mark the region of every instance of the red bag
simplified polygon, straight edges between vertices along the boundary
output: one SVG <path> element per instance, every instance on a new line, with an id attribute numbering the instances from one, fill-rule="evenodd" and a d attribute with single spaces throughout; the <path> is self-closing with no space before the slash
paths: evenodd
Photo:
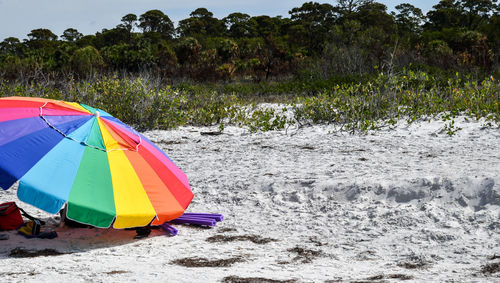
<path id="1" fill-rule="evenodd" d="M 24 221 L 20 210 L 14 202 L 8 202 L 6 203 L 0 204 L 0 231 L 11 230 L 15 230 L 25 223 Z"/>

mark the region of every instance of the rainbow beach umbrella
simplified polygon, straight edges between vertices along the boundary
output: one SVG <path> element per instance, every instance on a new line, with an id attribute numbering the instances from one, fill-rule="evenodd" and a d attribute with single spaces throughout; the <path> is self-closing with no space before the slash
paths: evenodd
<path id="1" fill-rule="evenodd" d="M 149 224 L 158 225 L 181 216 L 193 197 L 186 175 L 172 162 L 166 154 L 145 137 L 104 111 L 82 104 L 39 98 L 8 97 L 0 99 L 0 187 L 6 191 L 18 180 L 19 184 L 17 193 L 20 200 L 55 215 L 66 203 L 68 219 L 99 227 L 127 228 L 145 226 Z"/>

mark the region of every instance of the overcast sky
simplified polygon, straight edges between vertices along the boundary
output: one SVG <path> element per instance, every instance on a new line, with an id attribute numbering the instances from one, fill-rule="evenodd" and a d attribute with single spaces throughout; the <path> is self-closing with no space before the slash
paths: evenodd
<path id="1" fill-rule="evenodd" d="M 59 37 L 64 30 L 71 27 L 86 35 L 93 34 L 105 28 L 109 29 L 117 26 L 124 15 L 132 13 L 138 16 L 149 10 L 158 9 L 168 15 L 172 21 L 176 22 L 188 17 L 191 12 L 197 8 L 202 7 L 206 8 L 213 13 L 215 17 L 222 18 L 233 12 L 242 12 L 253 16 L 262 15 L 276 16 L 281 15 L 288 18 L 288 11 L 295 7 L 300 7 L 305 0 L 298 1 L 293 0 L 181 0 L 63 0 L 0 0 L 0 41 L 11 36 L 24 39 L 31 30 L 39 28 L 48 28 Z M 439 2 L 438 0 L 378 0 L 383 3 L 391 10 L 400 3 L 410 3 L 426 12 Z M 334 0 L 316 2 L 335 4 Z"/>

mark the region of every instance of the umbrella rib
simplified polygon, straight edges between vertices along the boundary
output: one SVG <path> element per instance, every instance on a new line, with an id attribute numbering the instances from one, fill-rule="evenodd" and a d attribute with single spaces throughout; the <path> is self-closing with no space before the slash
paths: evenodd
<path id="1" fill-rule="evenodd" d="M 119 148 L 107 150 L 87 143 L 85 141 L 81 141 L 73 138 L 67 135 L 58 129 L 49 122 L 43 115 L 43 107 L 45 107 L 46 106 L 48 102 L 44 102 L 46 103 L 40 107 L 40 118 L 42 118 L 48 126 L 56 131 L 66 138 L 92 148 L 105 152 L 109 152 L 119 150 L 127 150 L 134 151 L 138 152 L 140 146 L 142 142 L 142 139 L 140 135 L 136 135 L 139 137 L 139 142 L 136 146 L 134 150 L 132 150 L 129 148 Z"/>

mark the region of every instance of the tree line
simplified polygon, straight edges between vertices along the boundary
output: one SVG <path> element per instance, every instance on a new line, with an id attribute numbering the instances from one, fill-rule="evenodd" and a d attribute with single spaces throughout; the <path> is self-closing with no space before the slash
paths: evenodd
<path id="1" fill-rule="evenodd" d="M 249 80 L 253 81 L 284 80 L 298 77 L 308 79 L 327 79 L 334 77 L 370 74 L 381 70 L 391 72 L 400 68 L 422 68 L 428 70 L 450 72 L 458 71 L 488 73 L 500 72 L 500 6 L 496 0 L 442 0 L 425 14 L 419 8 L 407 3 L 397 5 L 394 12 L 389 12 L 384 4 L 369 0 L 338 0 L 331 4 L 327 3 L 307 2 L 289 11 L 289 17 L 253 16 L 241 12 L 232 13 L 221 19 L 217 18 L 206 8 L 198 8 L 175 26 L 167 14 L 159 10 L 151 10 L 140 15 L 126 14 L 115 28 L 102 30 L 93 35 L 84 35 L 74 28 L 68 28 L 59 36 L 44 28 L 32 30 L 23 41 L 14 37 L 5 38 L 0 44 L 0 78 L 7 80 L 36 80 L 42 78 L 83 78 L 103 74 L 120 74 L 149 73 L 168 81 L 178 80 L 211 81 Z"/>

